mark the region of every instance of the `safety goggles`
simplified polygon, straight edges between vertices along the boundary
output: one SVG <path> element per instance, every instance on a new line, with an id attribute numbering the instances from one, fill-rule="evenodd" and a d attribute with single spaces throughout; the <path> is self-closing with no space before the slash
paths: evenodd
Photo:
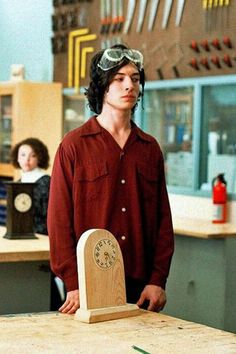
<path id="1" fill-rule="evenodd" d="M 138 68 L 140 71 L 143 67 L 143 55 L 138 50 L 130 49 L 112 48 L 110 49 L 106 49 L 103 54 L 98 64 L 98 67 L 104 71 L 107 71 L 119 65 L 122 61 L 125 58 L 135 64 Z"/>

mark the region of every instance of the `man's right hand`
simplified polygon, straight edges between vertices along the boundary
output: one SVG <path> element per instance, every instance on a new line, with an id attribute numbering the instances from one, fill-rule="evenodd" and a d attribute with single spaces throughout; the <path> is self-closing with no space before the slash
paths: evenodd
<path id="1" fill-rule="evenodd" d="M 67 292 L 67 296 L 65 301 L 64 303 L 59 309 L 60 312 L 70 314 L 74 314 L 79 307 L 80 307 L 79 290 L 78 289 L 71 291 Z"/>

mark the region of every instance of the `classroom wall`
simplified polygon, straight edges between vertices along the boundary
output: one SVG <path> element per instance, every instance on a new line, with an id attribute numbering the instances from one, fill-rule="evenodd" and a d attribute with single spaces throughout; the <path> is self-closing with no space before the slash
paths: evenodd
<path id="1" fill-rule="evenodd" d="M 51 38 L 52 34 L 51 29 L 52 0 L 0 0 L 0 81 L 8 81 L 10 76 L 10 64 L 24 64 L 26 73 L 25 80 L 40 81 L 52 81 L 53 69 L 53 59 L 51 51 Z"/>

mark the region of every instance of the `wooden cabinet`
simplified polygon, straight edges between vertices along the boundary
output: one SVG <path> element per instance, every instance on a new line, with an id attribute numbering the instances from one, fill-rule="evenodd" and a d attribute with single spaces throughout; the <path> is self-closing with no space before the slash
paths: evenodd
<path id="1" fill-rule="evenodd" d="M 23 139 L 30 137 L 36 137 L 43 141 L 48 146 L 50 157 L 50 163 L 49 173 L 50 173 L 56 150 L 62 138 L 62 85 L 59 83 L 40 83 L 25 81 L 20 82 L 4 82 L 0 83 L 0 177 L 9 177 L 16 178 L 18 172 L 12 168 L 10 161 L 10 150 L 15 144 Z"/>

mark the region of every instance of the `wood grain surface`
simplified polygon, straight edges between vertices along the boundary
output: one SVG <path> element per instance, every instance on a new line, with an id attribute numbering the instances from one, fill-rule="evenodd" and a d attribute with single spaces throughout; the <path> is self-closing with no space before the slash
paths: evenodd
<path id="1" fill-rule="evenodd" d="M 139 316 L 93 324 L 83 323 L 75 320 L 73 315 L 65 315 L 57 313 L 28 314 L 15 316 L 0 316 L 0 353 L 28 354 L 37 353 L 52 353 L 59 354 L 63 353 L 77 354 L 81 353 L 88 354 L 139 353 L 132 346 L 140 348 L 147 353 L 170 354 L 209 353 L 211 354 L 236 353 L 236 334 L 214 329 L 209 327 L 160 314 L 144 311 L 142 309 Z"/>

